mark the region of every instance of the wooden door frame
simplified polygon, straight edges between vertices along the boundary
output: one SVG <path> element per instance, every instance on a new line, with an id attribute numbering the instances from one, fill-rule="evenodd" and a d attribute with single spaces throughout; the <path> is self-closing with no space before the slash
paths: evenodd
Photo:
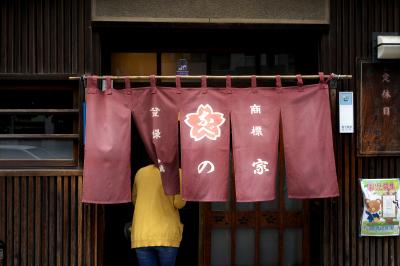
<path id="1" fill-rule="evenodd" d="M 284 230 L 288 228 L 301 228 L 303 233 L 302 236 L 302 265 L 310 265 L 310 228 L 309 218 L 310 214 L 309 207 L 309 200 L 303 200 L 302 211 L 289 211 L 285 210 L 285 196 L 283 192 L 285 176 L 285 165 L 282 130 L 280 125 L 280 131 L 279 150 L 278 154 L 279 158 L 278 170 L 279 194 L 279 208 L 275 211 L 261 211 L 261 206 L 260 202 L 256 202 L 255 207 L 255 211 L 242 211 L 238 212 L 236 209 L 236 203 L 234 179 L 234 173 L 231 177 L 232 187 L 231 191 L 233 200 L 229 203 L 230 207 L 230 211 L 212 211 L 211 207 L 211 203 L 203 203 L 200 207 L 201 216 L 200 231 L 201 236 L 199 265 L 204 266 L 209 266 L 211 262 L 211 238 L 212 229 L 230 229 L 231 235 L 231 265 L 234 266 L 236 262 L 236 229 L 242 227 L 255 229 L 255 245 L 254 256 L 255 265 L 260 265 L 260 231 L 264 228 L 272 228 L 278 230 L 279 238 L 279 255 L 278 259 L 279 265 L 284 265 Z"/>

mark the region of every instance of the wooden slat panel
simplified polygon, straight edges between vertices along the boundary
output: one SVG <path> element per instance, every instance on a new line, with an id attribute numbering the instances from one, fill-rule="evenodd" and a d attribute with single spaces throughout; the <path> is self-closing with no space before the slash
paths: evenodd
<path id="1" fill-rule="evenodd" d="M 69 207 L 70 201 L 70 177 L 65 177 L 65 175 L 62 179 L 63 185 L 62 183 L 63 199 L 62 203 L 63 217 L 62 227 L 63 231 L 62 243 L 63 249 L 63 265 L 70 265 L 70 255 L 69 257 L 70 245 L 71 237 L 69 229 L 70 225 L 70 211 Z"/>
<path id="2" fill-rule="evenodd" d="M 267 252 L 262 250 L 261 249 L 261 228 L 260 223 L 261 209 L 261 205 L 258 201 L 256 204 L 255 224 L 255 229 L 254 227 L 255 233 L 255 241 L 254 246 L 256 247 L 254 252 L 255 260 L 255 265 L 260 265 L 260 253 L 263 252 Z"/>
<path id="3" fill-rule="evenodd" d="M 20 229 L 21 225 L 21 203 L 18 199 L 21 192 L 20 185 L 21 178 L 14 178 L 13 183 L 14 192 L 12 204 L 13 206 L 13 225 L 12 223 L 13 229 L 13 250 L 12 257 L 13 255 L 14 264 L 19 265 L 21 262 L 21 233 Z"/>
<path id="4" fill-rule="evenodd" d="M 27 193 L 27 185 L 26 178 L 22 177 L 18 178 L 20 182 L 20 193 L 16 194 L 17 198 L 14 198 L 15 202 L 19 202 L 20 206 L 20 221 L 19 225 L 20 235 L 20 257 L 21 265 L 26 265 L 27 263 L 27 247 L 28 237 L 27 232 L 28 234 L 27 219 L 28 204 Z"/>
<path id="5" fill-rule="evenodd" d="M 7 26 L 8 24 L 7 33 L 7 51 L 5 59 L 6 63 L 6 71 L 9 72 L 16 72 L 14 69 L 14 64 L 15 66 L 14 60 L 15 54 L 18 53 L 15 48 L 14 45 L 16 41 L 14 37 L 14 31 L 15 27 L 14 22 L 14 13 L 16 8 L 14 4 L 13 0 L 8 0 L 7 3 L 7 19 L 8 17 Z"/>
<path id="6" fill-rule="evenodd" d="M 324 248 L 323 261 L 324 265 L 400 265 L 399 253 L 400 249 L 398 238 L 358 238 L 359 221 L 362 210 L 362 197 L 358 178 L 366 178 L 399 177 L 398 168 L 398 158 L 388 157 L 358 158 L 356 154 L 356 135 L 339 134 L 336 127 L 338 119 L 336 100 L 333 108 L 334 134 L 338 176 L 341 194 L 338 199 L 327 200 L 324 209 L 325 224 L 324 229 Z M 357 68 L 357 58 L 367 58 L 372 56 L 372 32 L 383 31 L 399 31 L 400 26 L 399 21 L 400 6 L 399 1 L 391 0 L 386 1 L 334 0 L 331 4 L 331 24 L 329 32 L 322 39 L 322 45 L 329 43 L 328 49 L 329 59 L 322 59 L 323 68 L 333 72 L 349 73 L 356 77 L 352 80 L 339 82 L 339 90 L 352 90 L 357 98 L 356 82 L 358 77 Z M 331 222 L 334 227 L 330 227 Z"/>
<path id="7" fill-rule="evenodd" d="M 22 70 L 22 62 L 21 58 L 22 52 L 21 36 L 22 32 L 21 27 L 21 13 L 22 8 L 21 5 L 20 0 L 16 0 L 15 3 L 15 7 L 13 16 L 14 20 L 14 28 L 12 29 L 14 32 L 14 37 L 13 35 L 15 48 L 14 59 L 14 69 L 13 67 L 14 72 L 27 72 Z"/>
<path id="8" fill-rule="evenodd" d="M 79 232 L 77 226 L 72 226 L 78 224 L 77 214 L 78 210 L 77 206 L 79 201 L 77 199 L 77 193 L 78 195 L 77 186 L 78 178 L 74 178 L 72 177 L 70 181 L 71 182 L 70 193 L 70 207 L 69 205 L 70 210 L 70 214 L 71 214 L 69 222 L 72 225 L 70 229 L 71 231 L 70 236 L 71 234 L 70 247 L 70 251 L 68 256 L 70 257 L 70 265 L 77 265 L 77 257 L 78 253 L 76 252 L 78 251 L 77 244 L 78 246 L 77 236 Z"/>
<path id="9" fill-rule="evenodd" d="M 92 207 L 94 211 L 94 230 L 91 235 L 91 237 L 93 245 L 93 254 L 92 252 L 93 260 L 93 265 L 99 266 L 103 263 L 99 263 L 100 261 L 98 261 L 99 256 L 98 251 L 98 241 L 94 241 L 94 239 L 97 239 L 97 236 L 99 232 L 99 221 L 100 213 L 99 209 L 92 205 Z M 101 261 L 102 261 L 102 259 L 104 258 L 100 257 Z"/>
<path id="10" fill-rule="evenodd" d="M 77 214 L 77 229 L 78 233 L 77 240 L 77 254 L 78 266 L 80 266 L 84 265 L 83 260 L 83 240 L 84 234 L 80 232 L 84 232 L 83 227 L 83 204 L 77 204 L 78 213 Z M 82 202 L 82 186 L 83 182 L 82 177 L 79 177 L 77 181 L 77 193 L 78 203 Z"/>
<path id="11" fill-rule="evenodd" d="M 26 207 L 27 215 L 27 233 L 26 231 L 27 237 L 26 245 L 27 251 L 27 259 L 28 265 L 34 265 L 35 261 L 36 248 L 35 241 L 35 215 L 36 211 L 35 204 L 35 196 L 36 198 L 35 191 L 36 193 L 35 185 L 35 181 L 33 177 L 28 177 L 26 181 L 27 185 L 27 209 Z"/>
<path id="12" fill-rule="evenodd" d="M 58 179 L 54 178 L 48 181 L 49 188 L 49 222 L 48 243 L 48 247 L 49 253 L 48 257 L 49 265 L 56 265 L 56 254 L 57 248 L 56 250 L 57 244 L 56 240 L 57 214 L 56 210 L 57 196 L 57 190 L 56 186 L 57 180 Z"/>
<path id="13" fill-rule="evenodd" d="M 65 58 L 64 57 L 64 52 L 65 46 L 64 39 L 65 41 L 64 34 L 65 34 L 64 29 L 64 0 L 61 0 L 57 1 L 57 10 L 53 13 L 56 17 L 57 26 L 53 28 L 56 30 L 55 35 L 56 36 L 55 43 L 53 43 L 57 45 L 56 50 L 56 55 L 57 59 L 55 63 L 56 63 L 57 67 L 57 72 L 65 72 L 64 67 Z"/>
<path id="14" fill-rule="evenodd" d="M 87 205 L 83 208 L 81 203 L 82 183 L 82 176 L 1 176 L 0 181 L 0 239 L 6 243 L 6 257 L 7 265 L 99 265 L 103 264 L 98 260 L 97 243 L 97 233 L 102 215 L 101 209 L 94 205 Z"/>
<path id="15" fill-rule="evenodd" d="M 42 186 L 44 178 L 43 177 L 40 177 L 36 178 L 32 178 L 35 183 L 35 199 L 33 202 L 35 208 L 34 215 L 34 219 L 31 220 L 33 220 L 35 225 L 42 225 L 40 226 L 34 226 L 33 230 L 34 232 L 34 238 L 35 254 L 34 259 L 35 265 L 41 265 L 41 259 L 43 255 L 42 250 L 43 250 L 42 243 L 43 243 L 42 239 L 43 233 L 46 229 L 43 223 L 42 207 L 43 207 L 42 203 L 44 199 L 43 198 L 43 190 L 45 190 L 44 185 L 42 189 Z"/>
<path id="16" fill-rule="evenodd" d="M 0 39 L 0 73 L 84 73 L 86 61 L 84 54 L 85 45 L 89 44 L 86 39 L 87 27 L 85 21 L 90 21 L 90 1 L 64 0 L 53 1 L 47 0 L 37 0 L 33 1 L 25 0 L 6 0 L 1 2 L 0 10 L 1 14 L 0 29 L 0 36 L 5 36 Z"/>
<path id="17" fill-rule="evenodd" d="M 50 17 L 49 19 L 51 27 L 49 29 L 50 59 L 50 71 L 48 71 L 52 73 L 57 72 L 59 72 L 59 68 L 57 62 L 57 31 L 58 22 L 57 21 L 57 10 L 62 8 L 57 6 L 57 1 L 49 1 L 50 9 Z"/>
<path id="18" fill-rule="evenodd" d="M 43 0 L 38 0 L 36 1 L 35 12 L 36 15 L 35 20 L 35 26 L 36 26 L 33 31 L 34 31 L 36 40 L 36 58 L 32 60 L 34 64 L 36 60 L 36 67 L 35 72 L 42 73 L 44 72 L 44 66 L 43 59 L 44 61 L 43 37 L 44 33 L 43 31 L 44 9 L 44 5 Z"/>
<path id="19" fill-rule="evenodd" d="M 84 240 L 84 265 L 91 266 L 92 264 L 92 256 L 91 251 L 87 249 L 90 245 L 92 234 L 92 228 L 93 230 L 92 221 L 92 209 L 90 205 L 85 204 L 83 209 L 84 209 L 85 218 L 84 221 L 84 233 L 85 231 Z"/>
<path id="20" fill-rule="evenodd" d="M 0 177 L 0 240 L 3 241 L 6 239 L 6 234 L 7 222 L 6 224 L 7 218 L 6 199 L 7 192 L 6 191 L 6 178 L 2 177 Z"/>
<path id="21" fill-rule="evenodd" d="M 19 32 L 20 38 L 20 64 L 18 72 L 30 72 L 28 62 L 28 55 L 29 57 L 28 47 L 27 43 L 30 43 L 28 37 L 28 26 L 30 18 L 28 12 L 28 5 L 30 4 L 22 0 L 20 0 L 20 12 L 18 12 L 18 16 L 19 18 L 18 20 L 20 24 L 20 34 Z M 33 47 L 34 49 L 34 44 Z"/>
<path id="22" fill-rule="evenodd" d="M 395 240 L 395 249 L 396 255 L 394 259 L 395 266 L 396 265 L 400 265 L 400 257 L 399 253 L 400 247 L 400 237 L 396 237 Z M 400 158 L 396 158 L 395 163 L 395 175 L 396 177 L 400 177 Z M 400 15 L 400 12 L 398 12 L 397 15 Z"/>
<path id="23" fill-rule="evenodd" d="M 3 34 L 0 36 L 7 36 L 7 17 L 8 5 L 7 1 L 2 1 L 0 4 L 0 27 L 1 25 L 0 32 Z M 0 72 L 6 72 L 7 68 L 6 60 L 7 50 L 7 38 L 2 37 L 4 38 L 0 38 L 0 58 L 3 58 L 1 59 L 0 60 Z"/>
<path id="24" fill-rule="evenodd" d="M 56 212 L 55 210 L 56 216 L 56 244 L 58 248 L 56 250 L 56 266 L 60 266 L 64 263 L 62 263 L 63 259 L 63 236 L 64 238 L 63 231 L 63 194 L 62 181 L 63 181 L 61 176 L 56 177 Z"/>
<path id="25" fill-rule="evenodd" d="M 28 68 L 26 72 L 37 72 L 36 65 L 37 55 L 36 51 L 35 53 L 29 52 L 33 50 L 37 51 L 37 46 L 36 31 L 35 25 L 37 13 L 36 14 L 36 9 L 37 1 L 29 1 L 27 6 L 28 8 L 27 12 L 28 19 L 25 20 L 29 23 L 26 27 L 27 32 L 26 35 L 27 42 L 31 44 L 30 46 L 25 45 L 26 48 L 27 58 L 28 63 L 27 64 Z"/>
<path id="26" fill-rule="evenodd" d="M 6 259 L 7 265 L 12 265 L 13 261 L 13 252 L 14 248 L 13 243 L 14 238 L 13 231 L 14 231 L 13 224 L 14 219 L 13 218 L 13 205 L 12 207 L 13 201 L 14 190 L 13 187 L 13 182 L 14 178 L 12 177 L 6 177 L 6 182 L 7 182 L 6 186 L 7 196 L 6 195 L 7 200 L 7 204 L 6 208 L 7 212 L 7 223 L 6 234 L 7 232 L 6 239 Z"/>
<path id="27" fill-rule="evenodd" d="M 42 222 L 43 226 L 42 233 L 43 237 L 42 238 L 42 255 L 41 262 L 42 260 L 42 265 L 49 265 L 49 260 L 48 262 L 49 254 L 49 231 L 50 227 L 49 225 L 50 219 L 49 221 L 50 213 L 50 186 L 49 182 L 50 178 L 44 177 L 43 176 L 43 180 L 42 184 L 43 188 L 42 203 L 41 205 L 42 209 Z"/>

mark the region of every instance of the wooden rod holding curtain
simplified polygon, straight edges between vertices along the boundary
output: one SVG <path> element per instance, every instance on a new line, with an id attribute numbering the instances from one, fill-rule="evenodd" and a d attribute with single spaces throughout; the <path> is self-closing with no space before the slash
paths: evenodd
<path id="1" fill-rule="evenodd" d="M 149 76 L 97 76 L 98 79 L 105 79 L 108 77 L 113 80 L 129 78 L 131 80 L 149 80 Z M 325 78 L 342 79 L 352 79 L 352 75 L 342 75 L 331 73 L 333 74 L 324 75 Z M 261 79 L 274 80 L 276 77 L 276 75 L 255 75 L 256 79 Z M 187 75 L 185 76 L 180 76 L 181 79 L 196 80 L 200 79 L 204 76 L 199 75 L 195 75 L 191 76 Z M 253 77 L 250 75 L 232 75 L 230 79 L 250 79 Z M 318 75 L 301 75 L 302 79 L 318 79 L 321 77 Z M 161 76 L 155 75 L 154 77 L 157 79 L 168 79 L 175 80 L 177 76 Z M 204 75 L 208 79 L 226 79 L 227 76 L 222 76 Z M 280 78 L 283 79 L 297 79 L 296 75 L 281 75 Z M 68 78 L 71 80 L 76 80 L 88 77 L 85 75 L 81 77 L 79 76 L 72 76 Z"/>

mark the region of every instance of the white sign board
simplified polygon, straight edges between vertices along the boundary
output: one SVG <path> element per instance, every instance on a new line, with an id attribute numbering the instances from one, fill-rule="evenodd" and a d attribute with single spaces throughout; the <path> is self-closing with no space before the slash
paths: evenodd
<path id="1" fill-rule="evenodd" d="M 340 133 L 354 133 L 354 119 L 353 92 L 339 92 L 339 127 Z"/>

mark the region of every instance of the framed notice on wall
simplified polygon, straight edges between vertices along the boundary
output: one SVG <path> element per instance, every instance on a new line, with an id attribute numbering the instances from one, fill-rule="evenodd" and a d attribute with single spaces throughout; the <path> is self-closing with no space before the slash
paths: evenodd
<path id="1" fill-rule="evenodd" d="M 363 156 L 392 155 L 400 155 L 400 64 L 392 63 L 373 63 L 365 61 L 360 61 L 360 72 L 358 106 L 358 155 Z"/>

